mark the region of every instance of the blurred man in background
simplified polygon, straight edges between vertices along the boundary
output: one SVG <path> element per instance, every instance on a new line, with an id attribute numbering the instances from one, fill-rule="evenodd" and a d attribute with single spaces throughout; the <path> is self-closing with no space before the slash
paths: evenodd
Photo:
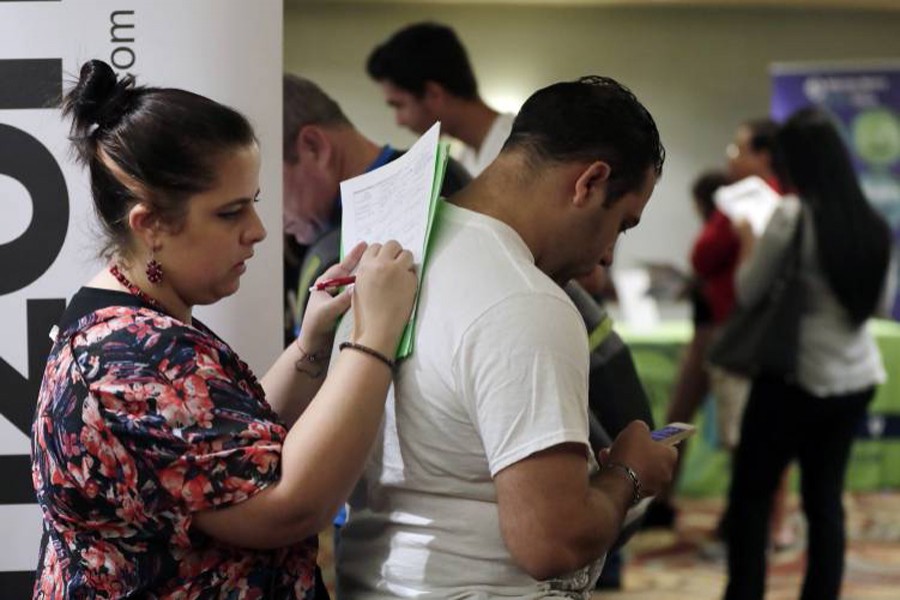
<path id="1" fill-rule="evenodd" d="M 436 121 L 441 121 L 441 132 L 461 141 L 464 147 L 457 159 L 475 177 L 498 155 L 510 132 L 514 115 L 501 113 L 487 105 L 479 96 L 477 83 L 465 49 L 452 29 L 443 25 L 432 23 L 418 23 L 400 30 L 373 51 L 367 60 L 367 72 L 372 79 L 379 83 L 387 103 L 395 112 L 397 124 L 421 136 Z"/>

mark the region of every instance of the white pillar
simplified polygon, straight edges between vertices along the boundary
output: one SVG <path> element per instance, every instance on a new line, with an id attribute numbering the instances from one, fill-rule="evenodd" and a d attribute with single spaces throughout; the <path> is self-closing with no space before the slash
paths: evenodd
<path id="1" fill-rule="evenodd" d="M 54 0 L 35 2 L 8 0 L 0 3 L 0 540 L 0 589 L 5 597 L 29 597 L 31 573 L 37 561 L 40 536 L 39 517 L 30 482 L 28 433 L 48 342 L 47 327 L 79 287 L 102 266 L 94 259 L 99 248 L 86 171 L 74 164 L 67 140 L 67 127 L 56 108 L 46 108 L 48 98 L 73 84 L 82 63 L 93 58 L 106 60 L 122 73 L 133 73 L 141 84 L 189 89 L 242 111 L 253 123 L 262 146 L 261 201 L 257 206 L 269 234 L 245 273 L 239 294 L 195 313 L 230 344 L 261 375 L 278 354 L 282 340 L 281 155 L 281 96 L 283 6 L 281 0 Z"/>

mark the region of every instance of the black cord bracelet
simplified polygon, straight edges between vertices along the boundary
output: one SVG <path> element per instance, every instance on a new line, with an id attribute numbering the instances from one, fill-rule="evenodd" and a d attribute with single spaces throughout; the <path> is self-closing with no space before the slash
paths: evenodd
<path id="1" fill-rule="evenodd" d="M 339 350 L 342 351 L 347 348 L 359 351 L 369 355 L 379 360 L 389 367 L 392 372 L 396 369 L 396 362 L 392 359 L 382 353 L 367 346 L 353 342 L 346 341 L 339 344 Z"/>

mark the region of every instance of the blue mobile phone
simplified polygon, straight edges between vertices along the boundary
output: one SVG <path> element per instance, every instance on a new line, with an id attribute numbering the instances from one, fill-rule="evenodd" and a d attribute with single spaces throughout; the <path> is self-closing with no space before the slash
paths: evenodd
<path id="1" fill-rule="evenodd" d="M 651 438 L 656 441 L 669 445 L 673 445 L 694 434 L 697 428 L 693 425 L 679 422 L 674 422 L 651 432 Z"/>

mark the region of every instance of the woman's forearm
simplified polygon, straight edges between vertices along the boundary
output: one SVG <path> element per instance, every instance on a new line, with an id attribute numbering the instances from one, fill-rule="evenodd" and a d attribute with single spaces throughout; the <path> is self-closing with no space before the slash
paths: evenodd
<path id="1" fill-rule="evenodd" d="M 382 420 L 386 395 L 391 381 L 392 372 L 381 362 L 363 353 L 349 350 L 341 353 L 325 384 L 290 430 L 282 448 L 280 480 L 251 498 L 225 509 L 205 511 L 195 515 L 194 524 L 204 532 L 224 542 L 251 548 L 276 548 L 295 543 L 316 533 L 328 524 L 347 497 L 361 474 Z"/>
<path id="2" fill-rule="evenodd" d="M 331 347 L 330 342 L 323 343 L 314 351 L 307 352 L 295 341 L 282 353 L 260 382 L 266 393 L 267 401 L 287 426 L 291 427 L 321 387 L 328 369 Z"/>

